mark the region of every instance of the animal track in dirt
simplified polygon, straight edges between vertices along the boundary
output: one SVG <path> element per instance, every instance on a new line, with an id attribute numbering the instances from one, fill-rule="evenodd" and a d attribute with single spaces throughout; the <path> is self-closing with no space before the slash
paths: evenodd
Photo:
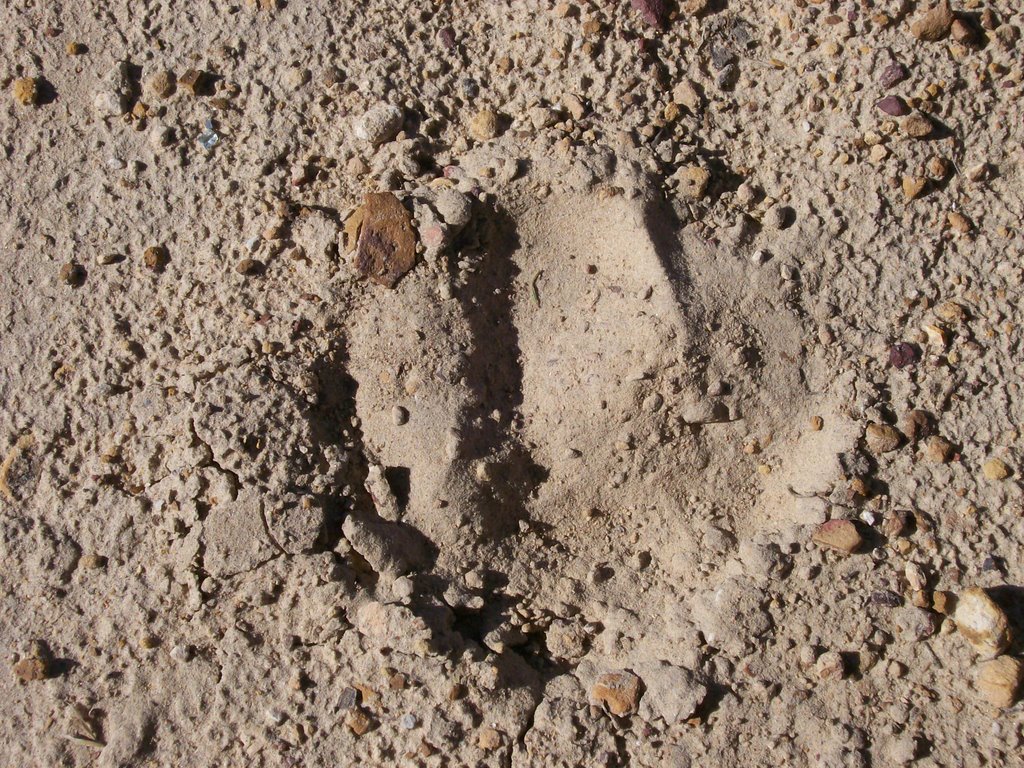
<path id="1" fill-rule="evenodd" d="M 735 257 L 724 247 L 705 243 L 692 234 L 676 235 L 679 226 L 664 205 L 650 200 L 569 195 L 482 214 L 473 240 L 459 254 L 471 264 L 452 301 L 439 301 L 425 282 L 407 283 L 404 292 L 376 292 L 350 319 L 351 353 L 348 370 L 358 384 L 356 399 L 365 442 L 387 467 L 400 468 L 407 484 L 404 521 L 424 534 L 438 550 L 438 567 L 455 566 L 480 549 L 502 544 L 526 520 L 589 550 L 595 517 L 642 517 L 639 546 L 670 558 L 669 545 L 703 523 L 695 509 L 707 503 L 718 513 L 733 516 L 741 529 L 796 521 L 808 506 L 789 485 L 824 493 L 838 468 L 818 459 L 848 439 L 834 424 L 816 439 L 813 455 L 775 448 L 795 436 L 794 424 L 825 406 L 810 393 L 802 368 L 801 327 L 792 314 L 750 299 Z M 776 478 L 759 477 L 754 467 L 770 458 L 776 466 Z M 393 417 L 396 407 L 409 413 L 408 424 Z M 741 451 L 753 443 L 762 457 Z"/>

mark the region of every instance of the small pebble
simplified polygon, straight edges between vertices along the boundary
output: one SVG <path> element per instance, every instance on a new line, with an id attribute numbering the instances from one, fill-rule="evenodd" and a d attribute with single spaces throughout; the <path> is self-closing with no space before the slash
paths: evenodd
<path id="1" fill-rule="evenodd" d="M 897 96 L 886 96 L 876 102 L 876 108 L 888 115 L 893 116 L 903 116 L 909 113 L 909 108 L 903 100 Z"/>
<path id="2" fill-rule="evenodd" d="M 865 430 L 865 443 L 869 451 L 876 455 L 893 451 L 900 447 L 903 437 L 900 431 L 890 425 L 875 423 L 869 423 Z"/>
<path id="3" fill-rule="evenodd" d="M 680 184 L 679 191 L 681 195 L 690 199 L 698 200 L 704 196 L 710 181 L 710 171 L 700 166 L 692 165 L 682 169 L 679 179 Z"/>
<path id="4" fill-rule="evenodd" d="M 372 726 L 372 720 L 367 714 L 358 709 L 353 709 L 346 717 L 345 721 L 348 728 L 357 736 L 361 736 L 368 732 Z"/>
<path id="5" fill-rule="evenodd" d="M 830 549 L 847 555 L 855 553 L 862 546 L 863 540 L 855 524 L 851 520 L 835 519 L 824 523 L 817 528 L 812 536 L 812 541 L 820 547 Z"/>
<path id="6" fill-rule="evenodd" d="M 991 458 L 984 462 L 982 466 L 982 473 L 987 480 L 999 481 L 1006 479 L 1010 474 L 1010 470 L 1007 464 L 998 458 Z"/>
<path id="7" fill-rule="evenodd" d="M 74 287 L 81 285 L 84 281 L 85 277 L 85 271 L 83 267 L 77 263 L 71 262 L 63 265 L 60 269 L 60 279 L 62 283 Z"/>
<path id="8" fill-rule="evenodd" d="M 607 711 L 616 716 L 626 716 L 636 713 L 641 693 L 641 679 L 627 670 L 601 674 L 597 679 L 591 689 L 590 696 L 592 701 L 604 707 Z"/>
<path id="9" fill-rule="evenodd" d="M 907 136 L 917 139 L 923 139 L 928 137 L 933 133 L 934 125 L 929 117 L 920 112 L 916 112 L 904 118 L 901 124 L 901 129 Z"/>
<path id="10" fill-rule="evenodd" d="M 354 131 L 357 138 L 369 142 L 372 146 L 377 147 L 394 139 L 401 130 L 404 119 L 403 111 L 395 106 L 388 104 L 383 104 L 367 111 L 355 125 Z"/>
<path id="11" fill-rule="evenodd" d="M 890 350 L 889 359 L 890 365 L 898 369 L 902 369 L 917 363 L 920 358 L 920 353 L 917 347 L 908 342 L 901 342 L 892 346 Z"/>
<path id="12" fill-rule="evenodd" d="M 480 748 L 487 751 L 493 751 L 501 746 L 501 736 L 500 732 L 493 728 L 488 726 L 481 729 L 478 733 L 477 743 Z"/>
<path id="13" fill-rule="evenodd" d="M 251 276 L 256 275 L 262 272 L 263 266 L 261 262 L 255 259 L 249 258 L 242 258 L 237 264 L 235 268 L 236 272 L 244 276 Z"/>
<path id="14" fill-rule="evenodd" d="M 79 566 L 83 568 L 94 569 L 99 569 L 105 567 L 108 561 L 107 557 L 97 554 L 84 554 L 79 560 Z"/>
<path id="15" fill-rule="evenodd" d="M 30 77 L 24 77 L 13 80 L 12 89 L 12 94 L 16 101 L 24 106 L 34 106 L 38 104 L 40 94 L 38 79 Z"/>
<path id="16" fill-rule="evenodd" d="M 143 256 L 145 266 L 149 269 L 155 272 L 163 271 L 168 259 L 167 250 L 162 246 L 149 246 L 144 252 Z"/>
<path id="17" fill-rule="evenodd" d="M 44 659 L 36 657 L 21 659 L 21 660 L 14 664 L 13 669 L 15 676 L 23 683 L 43 680 L 48 678 L 50 675 L 49 665 Z"/>
<path id="18" fill-rule="evenodd" d="M 992 658 L 1002 653 L 1010 645 L 1011 635 L 1009 621 L 1005 612 L 981 587 L 971 587 L 960 593 L 954 615 L 954 620 L 960 633 L 983 658 Z"/>
<path id="19" fill-rule="evenodd" d="M 879 79 L 879 81 L 883 88 L 891 88 L 906 79 L 909 75 L 907 69 L 901 64 L 897 62 L 893 62 L 884 69 Z"/>
<path id="20" fill-rule="evenodd" d="M 925 439 L 923 446 L 923 454 L 926 459 L 934 463 L 946 463 L 950 461 L 954 454 L 954 447 L 949 441 L 942 437 L 937 435 L 933 435 Z"/>
<path id="21" fill-rule="evenodd" d="M 175 93 L 177 85 L 177 79 L 172 71 L 164 69 L 154 72 L 146 81 L 145 86 L 145 90 L 148 95 L 160 99 L 167 99 Z"/>
<path id="22" fill-rule="evenodd" d="M 352 687 L 346 687 L 342 692 L 339 701 L 339 708 L 343 710 L 349 710 L 355 708 L 359 702 L 359 691 Z"/>
<path id="23" fill-rule="evenodd" d="M 975 686 L 986 702 L 995 707 L 1002 708 L 1010 707 L 1016 702 L 1024 679 L 1024 663 L 1019 659 L 1008 656 L 1003 656 L 980 665 Z"/>
<path id="24" fill-rule="evenodd" d="M 405 407 L 395 405 L 392 410 L 392 421 L 397 426 L 405 425 L 409 419 L 409 412 Z"/>
<path id="25" fill-rule="evenodd" d="M 911 23 L 911 33 L 920 40 L 931 42 L 938 41 L 948 34 L 955 18 L 948 0 L 939 0 L 939 2 L 916 16 Z"/>
<path id="26" fill-rule="evenodd" d="M 906 175 L 902 177 L 901 184 L 905 199 L 909 201 L 919 198 L 924 193 L 927 183 L 925 178 Z"/>
<path id="27" fill-rule="evenodd" d="M 832 651 L 821 654 L 815 663 L 815 669 L 819 677 L 824 680 L 841 680 L 845 674 L 845 667 L 842 656 L 838 652 Z"/>
<path id="28" fill-rule="evenodd" d="M 490 109 L 482 109 L 470 120 L 469 127 L 469 132 L 472 137 L 479 141 L 487 141 L 494 138 L 498 135 L 499 127 L 499 121 L 497 113 Z"/>

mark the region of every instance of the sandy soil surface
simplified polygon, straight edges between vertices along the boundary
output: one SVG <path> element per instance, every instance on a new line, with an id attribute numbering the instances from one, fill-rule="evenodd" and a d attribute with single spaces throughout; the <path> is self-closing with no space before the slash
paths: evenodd
<path id="1" fill-rule="evenodd" d="M 127 2 L 25 0 L 0 7 L 0 726 L 0 766 L 1024 766 L 1024 544 L 1022 352 L 1022 8 L 1013 0 L 777 0 L 587 0 Z"/>

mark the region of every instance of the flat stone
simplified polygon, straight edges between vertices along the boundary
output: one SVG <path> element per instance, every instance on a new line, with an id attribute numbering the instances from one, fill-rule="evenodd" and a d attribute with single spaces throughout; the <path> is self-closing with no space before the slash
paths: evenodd
<path id="1" fill-rule="evenodd" d="M 980 666 L 975 685 L 977 690 L 988 703 L 995 707 L 1003 708 L 1012 706 L 1016 702 L 1024 680 L 1024 661 L 1005 655 L 985 663 Z"/>
<path id="2" fill-rule="evenodd" d="M 865 442 L 869 450 L 876 455 L 893 451 L 900 447 L 903 437 L 897 428 L 886 424 L 872 423 L 868 424 L 865 430 Z"/>
<path id="3" fill-rule="evenodd" d="M 47 664 L 43 659 L 37 658 L 25 658 L 14 664 L 13 671 L 17 678 L 22 682 L 30 682 L 43 680 L 49 677 L 49 668 Z"/>
<path id="4" fill-rule="evenodd" d="M 683 722 L 692 717 L 707 695 L 707 687 L 695 673 L 685 668 L 671 665 L 663 660 L 637 670 L 642 674 L 646 689 L 638 710 L 641 717 L 645 720 L 650 721 L 660 716 L 668 726 Z"/>
<path id="5" fill-rule="evenodd" d="M 641 695 L 640 687 L 641 683 L 639 676 L 627 671 L 617 671 L 601 674 L 596 680 L 591 690 L 591 700 L 602 707 L 615 716 L 627 716 L 636 713 Z"/>
<path id="6" fill-rule="evenodd" d="M 901 124 L 903 132 L 909 137 L 917 139 L 923 139 L 929 137 L 932 133 L 934 129 L 934 125 L 930 118 L 920 112 L 916 112 L 904 118 Z"/>
<path id="7" fill-rule="evenodd" d="M 863 540 L 856 526 L 851 520 L 835 519 L 824 523 L 817 528 L 812 537 L 812 541 L 819 546 L 849 555 L 855 552 L 861 547 Z"/>
<path id="8" fill-rule="evenodd" d="M 954 20 L 954 16 L 948 0 L 941 0 L 939 3 L 915 17 L 911 24 L 911 33 L 920 40 L 932 42 L 939 40 L 946 36 L 949 32 Z"/>
<path id="9" fill-rule="evenodd" d="M 1011 631 L 1006 612 L 980 587 L 971 587 L 960 593 L 954 618 L 958 630 L 972 646 L 978 654 L 985 658 L 991 658 L 999 655 L 1009 646 L 1011 639 Z"/>
<path id="10" fill-rule="evenodd" d="M 395 195 L 389 192 L 367 194 L 361 206 L 355 211 L 345 224 L 346 241 L 350 250 L 355 249 L 355 269 L 360 275 L 388 288 L 394 288 L 400 278 L 414 267 L 416 257 L 415 248 L 416 237 L 412 225 L 412 217 Z"/>

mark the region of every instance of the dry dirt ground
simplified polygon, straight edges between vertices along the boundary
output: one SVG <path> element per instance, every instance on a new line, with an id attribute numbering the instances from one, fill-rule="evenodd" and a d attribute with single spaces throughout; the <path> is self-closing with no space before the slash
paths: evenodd
<path id="1" fill-rule="evenodd" d="M 1022 443 L 1022 11 L 1016 0 L 957 0 L 952 7 L 908 0 L 570 0 L 312 0 L 216 2 L 20 0 L 0 6 L 0 766 L 1024 766 Z"/>

